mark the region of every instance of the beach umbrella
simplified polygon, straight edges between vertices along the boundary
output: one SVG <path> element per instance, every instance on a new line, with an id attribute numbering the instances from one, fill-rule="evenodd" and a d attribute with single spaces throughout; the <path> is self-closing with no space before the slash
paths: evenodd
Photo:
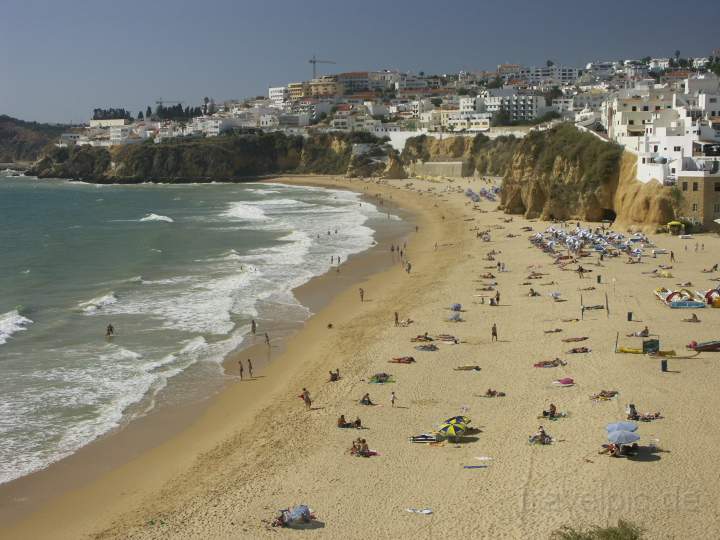
<path id="1" fill-rule="evenodd" d="M 627 421 L 623 421 L 619 422 L 613 423 L 607 425 L 606 429 L 609 433 L 616 431 L 624 431 L 633 432 L 637 430 L 638 426 L 636 423 Z"/>
<path id="2" fill-rule="evenodd" d="M 465 434 L 467 427 L 465 424 L 459 423 L 452 424 L 450 423 L 443 423 L 438 430 L 438 434 L 439 433 L 448 437 L 459 437 Z"/>
<path id="3" fill-rule="evenodd" d="M 463 424 L 467 426 L 467 425 L 471 423 L 471 419 L 466 416 L 460 415 L 458 416 L 452 417 L 448 419 L 443 423 L 448 424 Z"/>
<path id="4" fill-rule="evenodd" d="M 629 444 L 638 441 L 641 437 L 635 433 L 628 431 L 620 430 L 618 431 L 613 431 L 608 434 L 608 440 L 613 443 L 618 444 Z"/>

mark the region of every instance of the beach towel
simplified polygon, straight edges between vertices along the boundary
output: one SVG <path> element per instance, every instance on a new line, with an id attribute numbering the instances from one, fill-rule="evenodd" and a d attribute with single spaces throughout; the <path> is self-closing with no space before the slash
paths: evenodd
<path id="1" fill-rule="evenodd" d="M 574 379 L 567 377 L 563 378 L 553 381 L 554 386 L 555 385 L 564 386 L 572 386 L 576 383 L 574 383 Z"/>

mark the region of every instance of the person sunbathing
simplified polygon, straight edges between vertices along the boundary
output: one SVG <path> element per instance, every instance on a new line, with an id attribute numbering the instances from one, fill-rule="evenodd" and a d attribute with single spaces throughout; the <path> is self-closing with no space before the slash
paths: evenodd
<path id="1" fill-rule="evenodd" d="M 587 347 L 576 347 L 569 350 L 568 353 L 576 354 L 581 353 L 587 353 L 591 352 L 591 349 Z"/>
<path id="2" fill-rule="evenodd" d="M 354 428 L 357 429 L 361 429 L 362 427 L 362 423 L 359 417 L 356 417 L 355 421 L 352 423 Z"/>
<path id="3" fill-rule="evenodd" d="M 550 368 L 555 367 L 566 366 L 568 363 L 556 357 L 554 360 L 547 360 L 538 362 L 534 364 L 534 367 L 541 368 Z"/>
<path id="4" fill-rule="evenodd" d="M 605 390 L 601 390 L 600 392 L 595 394 L 591 395 L 591 399 L 596 400 L 608 400 L 613 398 L 619 394 L 619 392 L 614 390 L 609 391 Z"/>
<path id="5" fill-rule="evenodd" d="M 374 404 L 371 400 L 369 394 L 370 393 L 366 393 L 361 399 L 359 402 L 360 404 L 369 406 Z"/>
<path id="6" fill-rule="evenodd" d="M 557 333 L 562 332 L 562 329 L 558 328 L 554 328 L 556 329 L 549 330 L 545 330 L 544 333 L 549 334 L 553 333 Z"/>
<path id="7" fill-rule="evenodd" d="M 627 337 L 649 337 L 650 333 L 648 326 L 645 326 L 643 330 L 627 334 Z"/>
<path id="8" fill-rule="evenodd" d="M 353 423 L 347 422 L 344 416 L 345 415 L 340 415 L 340 416 L 337 421 L 337 427 L 340 428 L 350 428 L 354 427 Z"/>
<path id="9" fill-rule="evenodd" d="M 463 366 L 460 366 L 453 368 L 456 371 L 479 371 L 481 370 L 480 366 L 476 365 L 467 365 Z"/>
<path id="10" fill-rule="evenodd" d="M 536 291 L 532 288 L 530 288 L 528 296 L 533 297 L 541 296 L 540 295 L 540 293 Z"/>
<path id="11" fill-rule="evenodd" d="M 335 372 L 331 371 L 329 371 L 329 382 L 335 382 L 339 380 L 340 379 L 339 370 Z"/>
<path id="12" fill-rule="evenodd" d="M 607 454 L 612 457 L 620 457 L 621 453 L 620 445 L 614 443 L 602 444 L 602 450 L 599 451 L 598 454 Z"/>
<path id="13" fill-rule="evenodd" d="M 557 414 L 557 409 L 556 407 L 552 402 L 549 406 L 548 410 L 543 410 L 542 415 L 544 417 L 552 418 L 556 418 Z"/>
<path id="14" fill-rule="evenodd" d="M 710 273 L 718 271 L 718 264 L 716 264 L 711 267 L 711 268 L 702 270 L 703 273 Z"/>
<path id="15" fill-rule="evenodd" d="M 488 389 L 485 394 L 485 397 L 504 397 L 506 394 L 503 392 L 492 389 Z"/>
<path id="16" fill-rule="evenodd" d="M 428 332 L 426 332 L 422 335 L 417 335 L 416 337 L 412 338 L 411 337 L 411 342 L 432 342 L 433 338 L 429 336 Z"/>
<path id="17" fill-rule="evenodd" d="M 696 323 L 698 323 L 702 321 L 698 318 L 697 314 L 693 313 L 690 318 L 686 318 L 682 319 L 683 322 Z"/>
<path id="18" fill-rule="evenodd" d="M 415 359 L 413 357 L 409 356 L 406 356 L 402 357 L 395 357 L 391 360 L 387 362 L 391 363 L 406 364 L 414 363 Z"/>
<path id="19" fill-rule="evenodd" d="M 544 430 L 543 426 L 539 426 L 538 431 L 534 434 L 529 437 L 530 444 L 534 444 L 538 443 L 544 445 L 548 445 L 552 443 L 552 438 Z"/>

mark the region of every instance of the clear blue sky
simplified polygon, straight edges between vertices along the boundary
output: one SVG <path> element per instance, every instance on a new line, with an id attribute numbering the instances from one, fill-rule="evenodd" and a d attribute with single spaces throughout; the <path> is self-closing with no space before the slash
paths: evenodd
<path id="1" fill-rule="evenodd" d="M 720 45 L 720 0 L 587 1 L 583 0 L 365 0 L 361 1 L 325 0 L 1 0 L 0 5 L 0 112 L 25 119 L 54 122 L 86 120 L 94 107 L 127 107 L 135 113 L 160 97 L 197 104 L 206 95 L 219 100 L 265 94 L 268 86 L 310 78 L 311 68 L 307 61 L 312 55 L 337 61 L 337 66 L 322 66 L 336 71 L 387 68 L 431 72 L 490 69 L 503 62 L 539 65 L 549 58 L 559 63 L 580 66 L 591 60 L 672 55 L 677 48 L 685 56 L 705 56 Z"/>

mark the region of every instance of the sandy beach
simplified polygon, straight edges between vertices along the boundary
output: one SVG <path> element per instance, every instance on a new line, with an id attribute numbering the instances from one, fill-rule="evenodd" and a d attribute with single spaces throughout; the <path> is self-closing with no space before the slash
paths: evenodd
<path id="1" fill-rule="evenodd" d="M 283 182 L 348 188 L 397 204 L 412 214 L 419 230 L 409 236 L 406 253 L 413 267 L 408 274 L 397 259 L 391 267 L 350 282 L 285 343 L 282 353 L 256 371 L 255 380 L 234 383 L 212 400 L 188 428 L 91 480 L 49 499 L 36 512 L 0 528 L 1 538 L 182 538 L 260 538 L 272 536 L 334 538 L 431 538 L 454 535 L 470 538 L 546 538 L 561 525 L 614 524 L 620 517 L 643 525 L 650 538 L 710 538 L 719 536 L 720 473 L 715 462 L 718 434 L 717 353 L 669 360 L 670 372 L 660 372 L 660 359 L 614 352 L 617 334 L 621 345 L 639 347 L 642 339 L 624 336 L 647 327 L 661 339 L 661 347 L 687 356 L 686 343 L 720 338 L 720 309 L 698 309 L 699 325 L 681 322 L 692 311 L 668 309 L 653 294 L 654 288 L 691 281 L 693 290 L 710 288 L 720 274 L 700 272 L 718 262 L 720 238 L 706 234 L 690 240 L 650 234 L 658 246 L 675 252 L 674 264 L 666 254 L 629 265 L 626 257 L 581 260 L 592 272 L 581 279 L 576 272 L 562 270 L 528 241 L 527 226 L 542 232 L 548 225 L 497 212 L 497 203 L 481 202 L 475 210 L 461 189 L 483 185 L 482 180 L 442 181 L 421 180 L 371 181 L 305 177 L 278 179 Z M 631 459 L 597 454 L 606 439 L 605 424 L 625 419 L 626 404 L 635 403 L 640 412 L 660 411 L 664 418 L 639 425 L 640 444 L 658 447 Z M 464 413 L 480 431 L 458 444 L 448 442 L 434 446 L 408 443 L 408 437 L 433 430 L 446 418 Z M 318 514 L 317 527 L 302 532 L 270 528 L 267 523 L 279 508 L 306 503 Z M 425 332 L 455 334 L 460 344 L 440 344 L 437 352 L 416 351 L 409 339 Z M 365 458 L 352 457 L 347 450 L 358 435 L 381 455 Z M 542 424 L 556 442 L 546 446 L 530 445 L 527 438 Z M 350 421 L 359 415 L 366 430 L 338 429 L 335 422 L 341 413 Z M 552 402 L 569 416 L 553 421 L 537 418 Z M 392 373 L 394 384 L 368 384 L 368 380 L 376 372 Z M 597 403 L 588 397 L 602 390 L 618 390 L 617 398 Z M 672 265 L 672 277 L 656 278 L 647 273 L 662 264 Z M 448 322 L 450 304 L 462 303 L 462 322 Z M 542 369 L 532 364 L 560 357 L 568 365 Z M 609 309 L 580 312 L 581 294 L 585 305 L 608 303 Z M 415 321 L 407 327 L 394 327 L 393 312 Z M 309 412 L 298 397 L 305 386 L 314 402 Z M 561 377 L 573 377 L 575 385 L 564 389 L 551 383 Z M 397 356 L 413 356 L 417 362 L 408 365 L 387 363 Z M 481 397 L 489 387 L 507 393 L 506 398 Z M 367 391 L 377 406 L 368 407 L 357 402 Z M 588 354 L 567 354 L 574 345 L 592 348 Z M 485 297 L 501 292 L 500 306 L 491 306 Z M 327 382 L 330 369 L 343 374 L 339 382 Z M 431 515 L 407 512 L 406 508 L 431 508 Z M 490 242 L 478 238 L 475 230 L 490 230 Z M 453 370 L 463 365 L 478 365 L 481 371 Z M 491 325 L 497 324 L 499 341 L 491 341 Z M 589 338 L 576 344 L 561 341 L 573 337 Z M 483 291 L 489 281 L 497 281 L 496 290 Z M 496 271 L 496 260 L 506 264 L 506 272 Z M 498 252 L 493 262 L 484 259 L 490 250 Z M 365 302 L 359 301 L 358 286 L 365 290 Z M 391 391 L 397 395 L 396 407 L 390 406 Z M 531 270 L 544 275 L 528 281 Z M 541 295 L 527 296 L 531 286 Z M 549 295 L 559 291 L 560 303 Z"/>

